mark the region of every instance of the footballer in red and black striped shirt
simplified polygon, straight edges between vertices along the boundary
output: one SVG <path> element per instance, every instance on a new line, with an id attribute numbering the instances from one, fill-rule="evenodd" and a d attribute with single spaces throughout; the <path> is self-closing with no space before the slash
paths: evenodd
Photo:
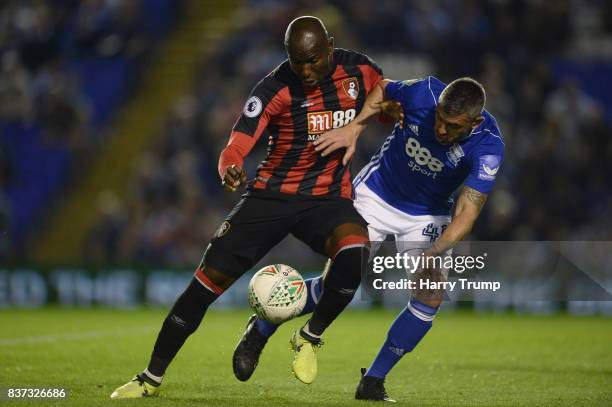
<path id="1" fill-rule="evenodd" d="M 325 75 L 319 74 L 312 68 L 306 68 L 314 62 L 309 55 L 296 55 L 285 61 L 255 86 L 244 107 L 244 111 L 234 126 L 228 146 L 222 152 L 218 170 L 223 178 L 228 166 L 242 167 L 243 160 L 266 129 L 269 136 L 267 155 L 258 168 L 256 176 L 248 185 L 249 190 L 260 189 L 291 194 L 340 196 L 351 199 L 350 165 L 344 166 L 341 162 L 343 154 L 340 150 L 323 158 L 314 149 L 313 143 L 324 131 L 344 126 L 354 119 L 361 109 L 367 95 L 382 80 L 382 72 L 370 58 L 358 52 L 341 49 L 333 49 L 326 67 Z"/>
<path id="2" fill-rule="evenodd" d="M 369 244 L 366 223 L 352 205 L 349 168 L 341 163 L 343 152 L 338 152 L 324 157 L 315 151 L 313 143 L 321 133 L 347 124 L 359 114 L 367 95 L 382 80 L 381 70 L 365 55 L 352 51 L 337 49 L 319 18 L 307 16 L 295 19 L 288 26 L 284 41 L 288 59 L 257 85 L 248 99 L 242 115 L 234 126 L 228 146 L 222 152 L 219 164 L 220 175 L 227 190 L 234 191 L 247 182 L 242 166 L 244 159 L 265 129 L 269 135 L 268 153 L 248 187 L 248 191 L 230 213 L 214 235 L 190 284 L 176 302 L 162 325 L 147 369 L 135 379 L 114 391 L 112 398 L 142 397 L 156 392 L 166 369 L 189 335 L 197 329 L 208 307 L 239 277 L 254 266 L 273 247 L 291 233 L 313 250 L 332 259 L 324 281 L 322 293 L 316 304 L 309 300 L 302 313 L 313 313 L 311 319 L 291 338 L 295 354 L 293 368 L 295 376 L 304 383 L 311 383 L 317 374 L 316 348 L 321 345 L 321 334 L 351 301 L 358 287 L 369 256 Z M 233 356 L 234 373 L 239 380 L 247 380 L 254 370 L 266 339 L 261 333 L 261 321 L 255 316 L 249 320 L 247 328 Z"/>

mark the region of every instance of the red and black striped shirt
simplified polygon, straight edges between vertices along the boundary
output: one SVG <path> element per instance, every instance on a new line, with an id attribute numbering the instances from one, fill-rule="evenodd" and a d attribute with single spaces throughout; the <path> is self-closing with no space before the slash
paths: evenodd
<path id="1" fill-rule="evenodd" d="M 343 149 L 323 157 L 315 150 L 313 143 L 324 131 L 346 125 L 360 113 L 367 95 L 382 78 L 382 71 L 370 58 L 363 54 L 348 50 L 336 49 L 331 73 L 316 86 L 306 87 L 292 71 L 287 60 L 280 65 L 256 85 L 246 103 L 242 114 L 235 124 L 228 144 L 221 154 L 219 165 L 219 171 L 222 178 L 227 167 L 233 164 L 242 167 L 244 159 L 266 128 L 269 135 L 267 156 L 260 164 L 255 178 L 249 182 L 247 189 L 266 190 L 292 194 L 337 196 L 350 199 L 352 195 L 349 165 L 342 166 Z"/>

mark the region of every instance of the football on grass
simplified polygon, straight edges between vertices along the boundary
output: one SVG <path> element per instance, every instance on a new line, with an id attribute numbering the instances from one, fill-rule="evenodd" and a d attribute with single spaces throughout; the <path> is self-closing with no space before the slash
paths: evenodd
<path id="1" fill-rule="evenodd" d="M 279 324 L 291 319 L 300 314 L 306 303 L 307 296 L 305 283 L 299 272 L 290 266 L 282 264 L 275 264 L 266 266 L 256 272 L 250 281 L 248 289 L 248 300 L 250 305 L 259 317 L 275 324 Z"/>

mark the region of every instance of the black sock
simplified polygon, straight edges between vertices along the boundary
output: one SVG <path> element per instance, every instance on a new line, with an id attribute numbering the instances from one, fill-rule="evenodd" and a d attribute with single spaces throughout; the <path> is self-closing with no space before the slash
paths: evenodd
<path id="1" fill-rule="evenodd" d="M 198 327 L 204 316 L 209 305 L 215 301 L 218 295 L 207 289 L 194 278 L 186 289 L 181 295 L 176 302 L 166 318 L 158 335 L 152 354 L 151 359 L 147 368 L 150 373 L 156 376 L 163 376 L 167 367 L 180 349 L 186 340 Z"/>
<path id="2" fill-rule="evenodd" d="M 320 337 L 325 330 L 346 307 L 351 301 L 360 283 L 362 271 L 367 264 L 369 249 L 366 247 L 353 247 L 340 251 L 334 259 L 330 269 L 324 280 L 323 291 L 311 318 L 306 327 L 308 333 Z"/>

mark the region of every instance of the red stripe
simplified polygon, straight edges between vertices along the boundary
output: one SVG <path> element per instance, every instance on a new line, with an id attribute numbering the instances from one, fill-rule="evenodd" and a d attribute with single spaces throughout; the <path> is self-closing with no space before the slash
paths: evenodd
<path id="1" fill-rule="evenodd" d="M 283 116 L 276 116 L 271 119 L 278 119 L 278 122 L 274 121 L 273 124 L 279 125 L 279 130 L 274 148 L 266 159 L 265 163 L 262 163 L 262 167 L 257 171 L 257 180 L 254 185 L 255 188 L 265 188 L 275 168 L 279 166 L 286 153 L 291 149 L 293 138 L 294 138 L 293 123 L 289 114 L 286 121 L 281 122 Z M 290 107 L 292 98 L 288 87 L 285 87 L 274 96 L 282 99 L 278 102 Z"/>
<path id="2" fill-rule="evenodd" d="M 353 191 L 352 184 L 350 179 L 351 175 L 350 168 L 347 168 L 342 178 L 341 185 L 341 197 L 348 199 L 353 199 Z M 350 166 L 350 162 L 346 165 Z"/>
<path id="3" fill-rule="evenodd" d="M 260 116 L 258 121 L 258 125 L 255 131 L 252 135 L 246 134 L 240 131 L 233 130 L 227 145 L 220 155 L 218 170 L 222 179 L 225 174 L 225 171 L 230 165 L 235 164 L 242 168 L 244 159 L 249 153 L 271 120 L 282 112 L 283 105 L 283 99 L 288 93 L 288 88 L 286 87 L 275 94 L 271 100 L 267 104 Z M 235 129 L 240 120 L 240 116 L 234 126 Z"/>
<path id="4" fill-rule="evenodd" d="M 221 295 L 224 291 L 224 290 L 213 282 L 204 274 L 203 269 L 199 268 L 198 268 L 195 273 L 195 278 L 208 289 L 218 295 Z"/>
<path id="5" fill-rule="evenodd" d="M 366 88 L 366 92 L 369 94 L 371 91 L 383 78 L 372 66 L 368 65 L 358 65 L 357 68 L 361 70 L 363 77 L 364 84 Z"/>
<path id="6" fill-rule="evenodd" d="M 262 170 L 261 169 L 258 173 L 255 183 L 253 184 L 253 188 L 261 189 L 265 189 L 266 183 L 265 181 L 258 177 L 262 177 L 264 179 L 269 179 L 270 173 L 266 171 Z"/>
<path id="7" fill-rule="evenodd" d="M 329 192 L 329 188 L 332 183 L 335 170 L 338 166 L 343 156 L 343 151 L 335 152 L 331 155 L 329 160 L 324 169 L 319 175 L 316 180 L 315 186 L 312 191 L 312 195 L 327 195 Z"/>
<path id="8" fill-rule="evenodd" d="M 293 194 L 297 192 L 300 183 L 308 171 L 304 169 L 310 166 L 314 163 L 313 156 L 318 153 L 314 151 L 314 145 L 310 142 L 302 151 L 297 162 L 287 174 L 287 175 L 284 179 L 280 189 L 281 192 Z"/>
<path id="9" fill-rule="evenodd" d="M 370 245 L 369 239 L 365 236 L 359 235 L 349 235 L 340 239 L 332 251 L 332 258 L 335 258 L 338 252 L 342 250 L 345 247 L 355 245 L 363 245 L 369 247 Z"/>
<path id="10" fill-rule="evenodd" d="M 329 188 L 332 184 L 335 171 L 341 163 L 341 161 L 344 155 L 344 150 L 341 150 L 332 154 L 324 169 L 317 178 L 315 185 L 312 191 L 312 195 L 325 195 L 329 194 Z M 345 110 L 356 107 L 356 99 L 352 99 L 343 88 L 342 82 L 350 77 L 342 65 L 338 65 L 337 68 L 332 76 L 333 83 L 336 89 L 336 93 L 339 101 L 341 110 Z"/>
<path id="11" fill-rule="evenodd" d="M 221 153 L 219 158 L 218 169 L 220 176 L 223 179 L 226 169 L 230 166 L 234 164 L 242 168 L 244 159 L 254 146 L 257 140 L 256 138 L 241 132 L 233 131 L 227 145 Z"/>
<path id="12" fill-rule="evenodd" d="M 316 162 L 319 153 L 314 150 L 314 145 L 309 140 L 307 146 L 303 149 L 297 162 L 287 174 L 283 181 L 280 191 L 287 193 L 297 193 L 300 184 L 309 171 Z M 309 134 L 308 112 L 321 111 L 325 110 L 323 99 L 323 95 L 319 86 L 314 88 L 305 88 L 305 99 L 313 104 L 307 107 L 305 115 L 306 118 L 304 131 L 307 138 Z"/>
<path id="13" fill-rule="evenodd" d="M 263 112 L 261 114 L 261 118 L 258 123 L 258 126 L 256 130 L 254 135 L 257 140 L 261 135 L 270 122 L 277 116 L 282 113 L 282 108 L 286 106 L 286 101 L 288 97 L 290 99 L 288 87 L 285 87 L 278 92 L 277 92 L 267 105 Z"/>

